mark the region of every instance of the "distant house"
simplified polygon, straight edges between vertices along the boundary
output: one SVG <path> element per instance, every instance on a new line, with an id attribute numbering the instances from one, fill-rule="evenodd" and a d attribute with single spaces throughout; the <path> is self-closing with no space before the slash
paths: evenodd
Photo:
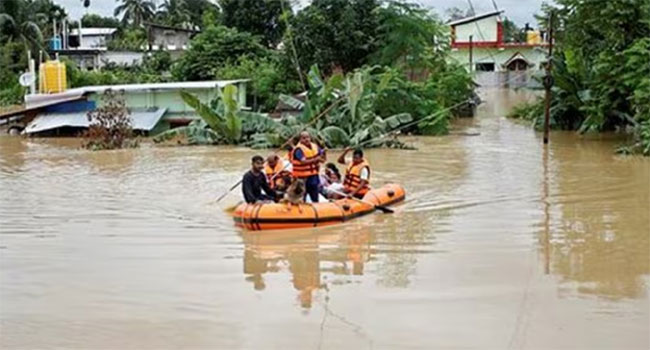
<path id="1" fill-rule="evenodd" d="M 539 32 L 531 30 L 527 32 L 528 41 L 524 42 L 505 42 L 501 14 L 505 11 L 494 11 L 453 21 L 448 23 L 451 28 L 452 37 L 451 46 L 451 59 L 474 71 L 521 71 L 541 69 L 546 57 L 546 48 L 548 44 L 542 40 Z M 472 67 L 469 66 L 470 56 L 470 45 L 472 50 Z"/>
<path id="2" fill-rule="evenodd" d="M 187 91 L 195 95 L 206 104 L 217 97 L 218 89 L 230 84 L 238 86 L 238 101 L 242 107 L 246 104 L 246 85 L 249 80 L 241 80 L 185 82 L 115 85 L 107 86 L 90 86 L 71 89 L 55 94 L 42 94 L 26 95 L 24 108 L 0 113 L 0 125 L 6 124 L 22 130 L 27 135 L 66 135 L 75 134 L 88 127 L 87 113 L 101 105 L 102 94 L 109 89 L 122 93 L 131 117 L 133 128 L 141 133 L 152 135 L 174 127 L 186 125 L 199 117 L 194 110 L 184 102 L 180 95 L 180 91 Z"/>
<path id="3" fill-rule="evenodd" d="M 71 29 L 60 47 L 51 47 L 49 51 L 52 54 L 57 54 L 62 57 L 66 57 L 75 62 L 79 68 L 90 70 L 102 68 L 108 64 L 127 65 L 140 64 L 147 53 L 151 51 L 168 51 L 174 59 L 179 57 L 188 47 L 191 40 L 199 31 L 198 30 L 166 26 L 153 23 L 145 23 L 149 42 L 138 51 L 108 50 L 108 44 L 117 34 L 117 28 L 97 28 L 93 27 Z"/>
<path id="4" fill-rule="evenodd" d="M 79 29 L 77 28 L 71 30 L 68 35 L 69 45 L 70 47 L 74 47 L 86 49 L 107 49 L 107 44 L 113 37 L 118 30 L 115 28 L 83 28 Z"/>
<path id="5" fill-rule="evenodd" d="M 108 50 L 108 43 L 116 36 L 117 28 L 90 28 L 76 28 L 69 31 L 67 38 L 64 43 L 60 48 L 52 48 L 49 50 L 50 54 L 66 57 L 76 63 L 79 68 L 89 70 L 93 70 L 101 68 L 108 64 L 128 65 L 137 64 L 141 62 L 144 56 L 143 52 Z"/>
<path id="6" fill-rule="evenodd" d="M 188 48 L 191 40 L 196 34 L 201 32 L 197 30 L 170 26 L 146 22 L 145 25 L 147 32 L 149 44 L 148 50 L 153 51 L 163 50 L 169 52 L 175 58 Z"/>

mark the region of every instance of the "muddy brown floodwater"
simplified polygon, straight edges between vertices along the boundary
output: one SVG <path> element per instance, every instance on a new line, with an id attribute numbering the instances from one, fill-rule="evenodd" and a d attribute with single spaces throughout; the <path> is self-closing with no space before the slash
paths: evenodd
<path id="1" fill-rule="evenodd" d="M 407 139 L 418 151 L 368 150 L 375 185 L 391 180 L 405 184 L 408 200 L 393 215 L 375 214 L 338 226 L 309 230 L 249 234 L 235 229 L 231 218 L 212 200 L 237 179 L 248 166 L 251 149 L 218 147 L 158 148 L 146 145 L 136 150 L 92 152 L 77 149 L 78 140 L 0 137 L 0 348 L 7 349 L 217 349 L 335 349 L 460 348 L 527 349 L 572 348 L 649 349 L 650 316 L 648 290 L 650 283 L 650 158 L 616 156 L 612 151 L 620 140 L 607 136 L 582 138 L 572 133 L 553 132 L 547 154 L 537 133 L 502 117 L 509 107 L 527 97 L 521 92 L 489 89 L 476 119 L 457 122 L 456 130 L 481 133 L 476 136 L 418 137 Z M 237 191 L 223 206 L 236 202 Z"/>

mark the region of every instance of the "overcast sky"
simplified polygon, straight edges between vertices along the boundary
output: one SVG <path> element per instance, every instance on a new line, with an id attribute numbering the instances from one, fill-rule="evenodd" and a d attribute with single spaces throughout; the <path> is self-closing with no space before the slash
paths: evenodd
<path id="1" fill-rule="evenodd" d="M 505 16 L 515 21 L 518 25 L 522 26 L 529 21 L 534 27 L 535 21 L 532 14 L 539 12 L 541 5 L 544 0 L 495 0 L 496 3 L 500 10 L 505 10 Z M 416 2 L 434 9 L 446 20 L 444 12 L 447 8 L 456 7 L 466 10 L 468 7 L 468 0 L 417 0 Z M 105 16 L 113 16 L 113 11 L 116 4 L 116 0 L 91 0 L 91 6 L 86 10 L 90 13 L 96 13 Z M 81 17 L 86 9 L 83 8 L 81 0 L 52 0 L 56 3 L 65 7 L 69 15 L 73 19 L 77 19 Z M 472 0 L 473 5 L 477 13 L 485 12 L 493 10 L 492 0 Z M 298 0 L 303 4 L 309 2 L 309 0 Z M 162 0 L 155 0 L 153 2 L 162 3 Z"/>

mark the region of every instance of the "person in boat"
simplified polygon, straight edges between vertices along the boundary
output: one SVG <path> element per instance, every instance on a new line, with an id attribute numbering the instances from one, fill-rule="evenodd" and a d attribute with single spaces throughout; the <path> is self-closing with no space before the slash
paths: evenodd
<path id="1" fill-rule="evenodd" d="M 281 158 L 276 154 L 270 154 L 267 158 L 266 164 L 264 170 L 269 185 L 275 192 L 284 192 L 291 182 L 291 175 L 292 167 L 288 159 Z"/>
<path id="2" fill-rule="evenodd" d="M 326 163 L 325 170 L 320 179 L 321 185 L 321 189 L 320 191 L 323 196 L 329 199 L 337 199 L 341 198 L 340 194 L 337 194 L 337 192 L 343 192 L 342 176 L 339 171 L 338 167 L 333 163 Z"/>
<path id="3" fill-rule="evenodd" d="M 325 154 L 323 148 L 318 146 L 315 142 L 312 142 L 309 132 L 304 131 L 300 133 L 299 143 L 293 149 L 290 157 L 293 168 L 292 174 L 294 179 L 301 179 L 305 182 L 306 188 L 306 193 L 310 198 L 312 203 L 317 203 L 319 200 L 319 188 L 320 182 L 319 180 L 320 164 L 325 162 Z"/>
<path id="4" fill-rule="evenodd" d="M 350 196 L 360 199 L 370 190 L 369 181 L 371 172 L 369 163 L 364 159 L 364 155 L 362 149 L 355 149 L 353 153 L 353 157 L 346 170 L 345 176 L 343 192 Z M 345 158 L 351 149 L 349 146 L 338 159 L 339 164 L 347 165 Z"/>
<path id="5" fill-rule="evenodd" d="M 242 182 L 242 190 L 245 201 L 250 204 L 254 203 L 274 201 L 277 197 L 276 192 L 269 186 L 264 170 L 265 166 L 263 157 L 257 155 L 251 158 L 252 165 L 251 168 L 243 177 Z"/>

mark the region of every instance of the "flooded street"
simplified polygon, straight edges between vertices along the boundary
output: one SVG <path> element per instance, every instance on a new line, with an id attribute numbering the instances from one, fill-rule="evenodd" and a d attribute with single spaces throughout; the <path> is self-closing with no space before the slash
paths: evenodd
<path id="1" fill-rule="evenodd" d="M 78 149 L 78 139 L 26 139 L 0 135 L 0 349 L 60 348 L 71 349 L 412 349 L 451 348 L 528 349 L 570 348 L 649 349 L 650 345 L 650 158 L 616 156 L 613 148 L 622 141 L 609 136 L 580 137 L 571 132 L 552 132 L 548 153 L 543 150 L 540 133 L 504 118 L 507 109 L 526 98 L 523 92 L 492 89 L 483 92 L 477 118 L 456 122 L 455 130 L 469 133 L 434 138 L 417 136 L 405 140 L 419 151 L 370 150 L 366 153 L 373 168 L 373 183 L 398 182 L 405 186 L 408 199 L 391 214 L 376 213 L 342 225 L 308 230 L 248 234 L 237 229 L 223 208 L 238 202 L 240 190 L 218 205 L 212 201 L 242 176 L 256 151 L 243 148 L 213 147 L 158 148 L 146 144 L 135 150 L 92 152 Z"/>

